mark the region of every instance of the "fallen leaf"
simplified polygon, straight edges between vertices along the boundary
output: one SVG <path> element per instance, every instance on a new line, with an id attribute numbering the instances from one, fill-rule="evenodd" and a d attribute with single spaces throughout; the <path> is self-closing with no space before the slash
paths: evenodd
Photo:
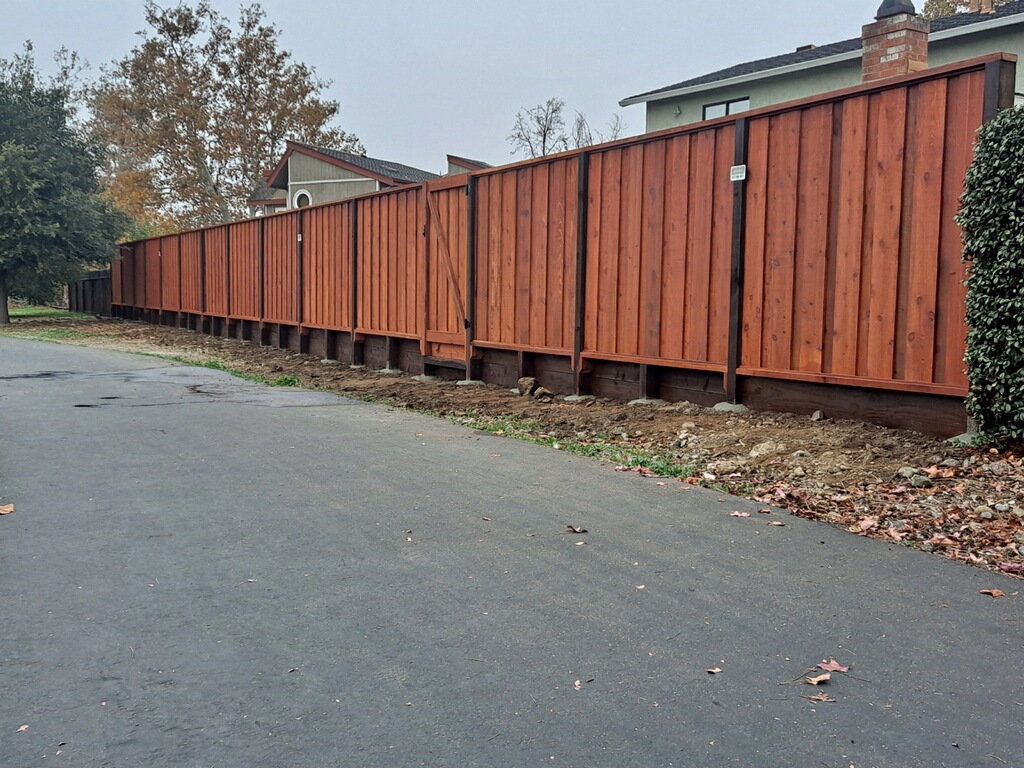
<path id="1" fill-rule="evenodd" d="M 656 483 L 656 485 L 661 486 L 665 486 L 668 484 L 660 481 Z"/>
<path id="2" fill-rule="evenodd" d="M 776 526 L 780 527 L 785 526 L 785 523 L 781 521 L 774 520 L 769 522 L 768 521 L 767 525 L 772 526 Z"/>
<path id="3" fill-rule="evenodd" d="M 735 511 L 731 513 L 730 512 L 730 516 L 742 518 L 749 518 L 751 513 Z"/>
<path id="4" fill-rule="evenodd" d="M 1000 563 L 998 567 L 1003 572 L 1014 574 L 1021 574 L 1024 570 L 1024 564 L 1018 563 Z"/>
<path id="5" fill-rule="evenodd" d="M 17 732 L 23 732 L 28 730 L 30 726 L 26 724 L 21 726 L 17 729 Z"/>
<path id="6" fill-rule="evenodd" d="M 575 546 L 583 546 L 587 543 L 584 541 L 580 541 L 575 543 Z"/>
<path id="7" fill-rule="evenodd" d="M 769 508 L 760 508 L 756 511 L 760 514 L 771 514 L 772 512 L 773 511 Z"/>
<path id="8" fill-rule="evenodd" d="M 831 674 L 826 672 L 825 674 L 815 677 L 808 677 L 804 680 L 809 684 L 817 686 L 817 685 L 825 683 L 831 680 Z"/>
<path id="9" fill-rule="evenodd" d="M 575 690 L 581 690 L 582 686 L 582 681 L 578 679 L 574 681 L 574 686 Z"/>
<path id="10" fill-rule="evenodd" d="M 483 521 L 490 522 L 491 520 L 491 518 L 487 517 L 482 517 L 481 520 Z"/>
<path id="11" fill-rule="evenodd" d="M 844 673 L 849 671 L 849 667 L 841 665 L 833 658 L 828 661 L 824 661 L 818 664 L 817 667 L 828 672 L 842 672 Z"/>
<path id="12" fill-rule="evenodd" d="M 1005 594 L 1002 590 L 998 589 L 987 589 L 982 591 L 981 589 L 980 594 L 990 595 L 994 598 L 1005 596 Z"/>
<path id="13" fill-rule="evenodd" d="M 858 521 L 857 525 L 861 532 L 865 532 L 875 528 L 878 524 L 878 519 L 874 517 L 866 517 Z"/>
<path id="14" fill-rule="evenodd" d="M 816 701 L 830 703 L 834 703 L 836 700 L 825 693 L 823 692 L 814 696 L 804 697 L 811 701 Z"/>
<path id="15" fill-rule="evenodd" d="M 717 674 L 722 672 L 723 670 L 719 667 L 713 667 L 715 668 L 710 668 L 706 670 L 707 673 L 712 674 Z"/>
<path id="16" fill-rule="evenodd" d="M 638 590 L 643 590 L 645 587 L 645 585 L 641 584 L 634 587 Z"/>
<path id="17" fill-rule="evenodd" d="M 587 529 L 578 526 L 570 525 L 565 526 L 568 528 L 570 532 L 578 534 L 587 533 Z"/>
<path id="18" fill-rule="evenodd" d="M 5 515 L 13 513 L 15 510 L 15 504 L 9 504 L 7 505 L 0 505 L 0 515 Z"/>
<path id="19" fill-rule="evenodd" d="M 501 454 L 495 453 L 491 453 L 493 454 L 489 454 L 489 458 L 497 458 L 501 457 Z"/>

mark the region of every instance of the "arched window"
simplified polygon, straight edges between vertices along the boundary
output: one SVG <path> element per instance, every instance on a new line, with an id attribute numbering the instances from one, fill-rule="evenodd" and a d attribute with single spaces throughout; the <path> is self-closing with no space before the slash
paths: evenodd
<path id="1" fill-rule="evenodd" d="M 310 193 L 307 190 L 303 189 L 296 192 L 293 198 L 293 207 L 298 208 L 310 206 L 312 203 L 312 198 Z"/>

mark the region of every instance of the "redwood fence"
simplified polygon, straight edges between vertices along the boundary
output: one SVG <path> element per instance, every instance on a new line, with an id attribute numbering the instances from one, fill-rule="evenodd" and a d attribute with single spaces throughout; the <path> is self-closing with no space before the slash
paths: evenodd
<path id="1" fill-rule="evenodd" d="M 360 364 L 512 385 L 530 374 L 554 391 L 712 403 L 726 399 L 766 408 L 847 416 L 950 435 L 964 428 L 964 279 L 959 230 L 953 221 L 978 126 L 1013 101 L 1014 57 L 995 55 L 774 107 L 571 152 L 337 202 L 128 244 L 112 267 L 114 314 L 237 337 Z"/>

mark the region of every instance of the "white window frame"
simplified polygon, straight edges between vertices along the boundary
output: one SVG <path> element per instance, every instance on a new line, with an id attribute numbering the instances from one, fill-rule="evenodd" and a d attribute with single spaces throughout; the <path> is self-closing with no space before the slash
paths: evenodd
<path id="1" fill-rule="evenodd" d="M 306 188 L 300 188 L 293 193 L 291 201 L 291 208 L 299 208 L 298 200 L 301 195 L 306 195 L 309 200 L 309 204 L 311 207 L 314 203 L 314 199 L 311 193 Z"/>

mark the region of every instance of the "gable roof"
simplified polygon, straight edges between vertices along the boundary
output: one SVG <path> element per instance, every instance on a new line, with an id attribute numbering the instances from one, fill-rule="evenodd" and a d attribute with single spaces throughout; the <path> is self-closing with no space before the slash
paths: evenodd
<path id="1" fill-rule="evenodd" d="M 268 175 L 268 186 L 284 190 L 288 183 L 287 174 L 289 157 L 296 152 L 316 158 L 335 166 L 351 171 L 391 186 L 396 186 L 439 178 L 437 174 L 432 173 L 398 163 L 354 154 L 348 152 L 287 141 L 286 151 L 276 167 Z"/>
<path id="2" fill-rule="evenodd" d="M 667 98 L 684 90 L 703 90 L 700 86 L 708 86 L 737 78 L 744 78 L 785 68 L 801 69 L 805 67 L 817 66 L 813 63 L 834 57 L 851 57 L 862 50 L 862 41 L 859 37 L 815 47 L 805 47 L 789 53 L 743 63 L 623 99 L 618 104 L 624 106 Z M 995 7 L 993 13 L 960 13 L 932 21 L 930 36 L 940 38 L 979 31 L 974 25 L 999 26 L 1009 23 L 1024 23 L 1024 0 L 1012 0 L 1006 4 Z"/>
<path id="3" fill-rule="evenodd" d="M 281 190 L 271 188 L 267 185 L 265 177 L 256 185 L 250 193 L 247 203 L 252 206 L 269 206 L 286 205 L 286 199 Z"/>
<path id="4" fill-rule="evenodd" d="M 484 162 L 450 154 L 445 157 L 449 163 L 457 165 L 461 167 L 479 170 L 484 170 L 494 167 L 491 165 Z"/>

